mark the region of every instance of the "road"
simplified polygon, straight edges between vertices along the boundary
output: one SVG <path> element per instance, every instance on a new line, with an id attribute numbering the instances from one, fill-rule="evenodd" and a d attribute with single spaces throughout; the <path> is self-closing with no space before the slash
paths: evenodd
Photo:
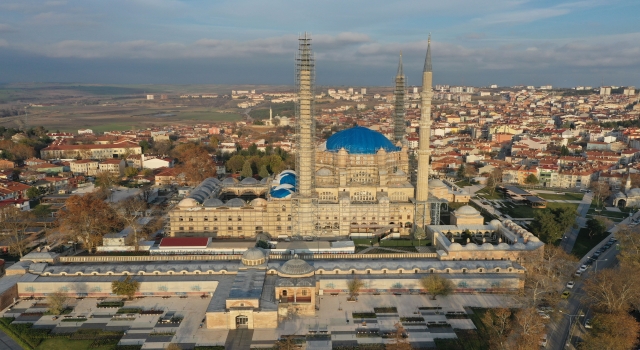
<path id="1" fill-rule="evenodd" d="M 552 349 L 576 349 L 573 345 L 565 346 L 569 339 L 570 325 L 574 325 L 573 334 L 573 340 L 576 340 L 576 334 L 580 334 L 585 332 L 584 323 L 586 319 L 591 317 L 591 313 L 587 305 L 584 301 L 584 294 L 582 290 L 583 281 L 598 270 L 605 268 L 610 268 L 617 265 L 617 256 L 618 250 L 613 246 L 600 255 L 597 261 L 593 263 L 581 277 L 574 280 L 576 283 L 569 298 L 562 309 L 563 316 L 560 321 L 552 322 L 549 326 L 549 344 L 547 348 Z M 594 247 L 586 256 L 591 256 L 602 245 L 617 231 L 617 225 L 610 230 L 612 235 L 606 238 L 599 244 Z M 619 224 L 628 224 L 631 218 L 627 218 Z M 640 217 L 639 212 L 633 215 L 634 219 Z M 585 256 L 580 262 L 582 265 L 586 260 Z M 583 314 L 586 315 L 582 317 L 569 315 L 577 315 Z"/>
<path id="2" fill-rule="evenodd" d="M 579 215 L 576 219 L 577 228 L 573 228 L 565 235 L 566 237 L 561 241 L 561 246 L 567 253 L 571 253 L 581 227 L 585 227 L 587 219 L 586 218 L 587 213 L 592 202 L 593 197 L 592 193 L 585 193 L 582 200 L 577 209 L 578 215 Z"/>

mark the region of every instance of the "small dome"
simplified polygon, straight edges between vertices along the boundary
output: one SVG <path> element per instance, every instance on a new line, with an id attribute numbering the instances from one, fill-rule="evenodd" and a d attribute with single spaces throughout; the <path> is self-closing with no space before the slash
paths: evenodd
<path id="1" fill-rule="evenodd" d="M 473 243 L 469 243 L 464 246 L 467 250 L 477 250 L 479 249 L 477 244 Z"/>
<path id="2" fill-rule="evenodd" d="M 628 197 L 635 197 L 640 196 L 640 189 L 638 188 L 632 188 L 627 194 Z"/>
<path id="3" fill-rule="evenodd" d="M 246 177 L 248 178 L 244 178 L 240 183 L 240 184 L 245 185 L 255 185 L 259 183 L 256 179 L 251 177 Z"/>
<path id="4" fill-rule="evenodd" d="M 245 206 L 245 201 L 239 198 L 234 198 L 229 200 L 225 203 L 225 206 L 230 207 L 241 207 Z"/>
<path id="5" fill-rule="evenodd" d="M 264 264 L 266 260 L 266 256 L 262 249 L 255 247 L 253 247 L 246 250 L 243 254 L 241 260 L 242 264 L 246 266 L 254 266 Z"/>
<path id="6" fill-rule="evenodd" d="M 219 199 L 217 198 L 212 198 L 207 200 L 203 203 L 204 208 L 205 207 L 216 207 L 223 206 L 224 203 Z"/>
<path id="7" fill-rule="evenodd" d="M 447 186 L 439 179 L 430 179 L 428 182 L 429 189 L 430 188 L 446 188 Z"/>
<path id="8" fill-rule="evenodd" d="M 494 250 L 495 247 L 490 243 L 484 243 L 483 245 L 482 243 L 481 249 L 484 250 Z"/>
<path id="9" fill-rule="evenodd" d="M 526 248 L 524 244 L 522 243 L 515 243 L 513 246 L 514 249 L 519 250 L 524 250 Z"/>
<path id="10" fill-rule="evenodd" d="M 462 246 L 458 243 L 452 243 L 449 245 L 449 249 L 450 251 L 455 250 L 462 250 Z"/>
<path id="11" fill-rule="evenodd" d="M 198 203 L 195 199 L 191 198 L 186 198 L 182 200 L 181 200 L 178 205 L 180 207 L 186 208 L 189 207 L 195 207 L 199 204 Z"/>
<path id="12" fill-rule="evenodd" d="M 463 206 L 454 211 L 454 212 L 456 216 L 474 216 L 479 214 L 479 212 L 474 208 L 468 205 L 464 205 L 466 206 Z"/>
<path id="13" fill-rule="evenodd" d="M 296 178 L 294 174 L 288 173 L 284 173 L 286 174 L 281 174 L 279 177 L 279 183 L 282 184 L 289 184 L 295 186 L 296 184 Z"/>
<path id="14" fill-rule="evenodd" d="M 274 198 L 278 199 L 282 199 L 290 197 L 293 193 L 294 192 L 289 189 L 286 189 L 282 188 L 284 189 L 272 190 L 270 193 L 271 197 Z"/>
<path id="15" fill-rule="evenodd" d="M 280 267 L 280 271 L 282 274 L 295 276 L 300 275 L 306 275 L 314 272 L 315 271 L 313 267 L 305 261 L 301 259 L 296 255 L 293 259 L 287 261 Z"/>
<path id="16" fill-rule="evenodd" d="M 510 248 L 510 246 L 506 243 L 500 243 L 497 245 L 497 249 L 500 250 L 509 250 Z"/>
<path id="17" fill-rule="evenodd" d="M 222 182 L 223 185 L 234 185 L 238 182 L 235 178 L 229 177 L 227 178 L 225 178 Z"/>
<path id="18" fill-rule="evenodd" d="M 250 203 L 251 206 L 254 207 L 264 207 L 267 205 L 267 201 L 265 199 L 261 198 L 254 198 Z"/>

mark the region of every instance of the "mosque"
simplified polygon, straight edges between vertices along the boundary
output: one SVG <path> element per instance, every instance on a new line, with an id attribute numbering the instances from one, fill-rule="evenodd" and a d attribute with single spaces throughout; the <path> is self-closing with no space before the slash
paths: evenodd
<path id="1" fill-rule="evenodd" d="M 205 180 L 170 212 L 170 235 L 176 237 L 250 238 L 260 234 L 266 234 L 273 238 L 285 236 L 342 237 L 367 237 L 392 235 L 410 235 L 414 227 L 424 228 L 426 224 L 440 222 L 440 210 L 448 202 L 469 200 L 468 195 L 451 191 L 439 180 L 432 180 L 436 186 L 433 192 L 429 192 L 429 149 L 431 101 L 431 55 L 428 49 L 423 78 L 425 86 L 422 96 L 421 136 L 418 152 L 418 180 L 415 187 L 410 181 L 409 153 L 404 136 L 405 117 L 404 108 L 404 78 L 401 58 L 396 79 L 396 112 L 394 118 L 395 133 L 393 142 L 380 133 L 364 127 L 356 126 L 336 133 L 319 145 L 315 145 L 315 121 L 313 117 L 313 90 L 314 64 L 309 44 L 301 45 L 297 61 L 297 77 L 299 100 L 297 131 L 298 139 L 296 173 L 289 170 L 261 181 L 251 178 L 240 181 L 230 178 L 220 181 L 214 178 Z"/>
<path id="2" fill-rule="evenodd" d="M 298 134 L 297 173 L 287 171 L 261 181 L 250 178 L 239 181 L 229 178 L 222 181 L 212 178 L 205 180 L 170 212 L 170 236 L 158 244 L 150 242 L 153 249 L 171 248 L 184 252 L 192 250 L 192 254 L 92 256 L 63 256 L 50 252 L 32 252 L 8 268 L 0 284 L 0 307 L 7 307 L 15 297 L 37 297 L 59 292 L 78 297 L 111 297 L 111 282 L 131 277 L 141 283 L 136 296 L 148 297 L 169 296 L 199 296 L 210 299 L 205 316 L 205 326 L 212 329 L 274 328 L 292 313 L 303 316 L 314 316 L 321 295 L 347 295 L 349 282 L 356 276 L 364 282 L 361 294 L 426 294 L 419 280 L 431 274 L 442 274 L 454 284 L 456 293 L 511 293 L 523 289 L 525 269 L 518 263 L 524 255 L 543 253 L 544 244 L 528 231 L 509 220 L 486 222 L 477 210 L 466 204 L 453 212 L 449 223 L 440 222 L 439 208 L 453 198 L 437 180 L 428 181 L 431 89 L 431 55 L 430 39 L 424 68 L 416 187 L 410 181 L 407 148 L 399 137 L 392 141 L 381 134 L 366 128 L 355 127 L 336 133 L 321 145 L 315 146 L 312 100 L 313 63 L 310 38 L 305 34 L 301 39 L 297 61 L 298 109 Z M 216 237 L 253 238 L 260 234 L 273 237 L 314 236 L 337 240 L 347 237 L 362 237 L 407 235 L 417 228 L 424 229 L 434 245 L 426 252 L 383 254 L 340 254 L 280 253 L 246 245 L 221 255 L 208 255 L 202 252 L 209 245 L 223 245 Z"/>
<path id="3" fill-rule="evenodd" d="M 624 188 L 624 192 L 620 191 L 616 192 L 613 196 L 613 207 L 634 208 L 640 208 L 640 188 L 631 188 L 631 179 L 630 174 L 628 174 L 626 183 Z"/>

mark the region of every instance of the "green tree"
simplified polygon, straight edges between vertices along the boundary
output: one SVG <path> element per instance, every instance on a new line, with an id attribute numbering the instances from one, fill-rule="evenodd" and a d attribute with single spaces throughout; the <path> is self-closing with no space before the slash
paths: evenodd
<path id="1" fill-rule="evenodd" d="M 456 174 L 457 178 L 462 179 L 465 177 L 465 167 L 462 163 L 458 169 Z"/>
<path id="2" fill-rule="evenodd" d="M 420 245 L 421 240 L 423 240 L 427 238 L 427 236 L 424 229 L 420 227 L 416 227 L 414 230 L 414 239 L 420 240 L 419 241 L 419 247 Z"/>
<path id="3" fill-rule="evenodd" d="M 525 182 L 525 184 L 532 186 L 538 185 L 539 181 L 536 175 L 532 174 L 530 174 L 526 177 Z"/>
<path id="4" fill-rule="evenodd" d="M 248 177 L 252 177 L 253 175 L 253 171 L 251 165 L 251 163 L 248 159 L 244 164 L 242 168 L 242 170 L 240 174 L 241 176 L 246 178 Z"/>
<path id="5" fill-rule="evenodd" d="M 602 234 L 606 231 L 606 228 L 603 223 L 599 220 L 595 218 L 591 218 L 587 221 L 586 226 L 589 231 L 589 237 L 591 238 L 595 236 L 598 236 Z"/>
<path id="6" fill-rule="evenodd" d="M 29 199 L 33 199 L 39 197 L 41 193 L 40 194 L 40 189 L 36 187 L 30 187 L 27 191 L 27 196 Z"/>
<path id="7" fill-rule="evenodd" d="M 132 279 L 131 276 L 127 276 L 124 280 L 120 281 L 112 281 L 112 293 L 117 295 L 126 296 L 130 301 L 133 297 L 138 290 L 139 290 L 140 284 L 139 282 Z"/>
<path id="8" fill-rule="evenodd" d="M 131 167 L 126 167 L 124 171 L 125 176 L 129 178 L 134 177 L 138 175 L 139 171 L 137 168 Z"/>
<path id="9" fill-rule="evenodd" d="M 428 276 L 421 278 L 420 282 L 423 288 L 427 290 L 430 295 L 431 293 L 432 300 L 436 300 L 437 295 L 447 296 L 453 292 L 454 287 L 453 283 L 449 280 L 437 274 L 432 274 Z"/>
<path id="10" fill-rule="evenodd" d="M 148 152 L 151 147 L 151 145 L 147 140 L 143 140 L 139 142 L 139 145 L 142 149 L 142 153 L 145 154 Z"/>
<path id="11" fill-rule="evenodd" d="M 239 171 L 243 168 L 245 162 L 245 158 L 241 155 L 235 154 L 237 155 L 232 156 L 226 163 L 226 167 L 230 172 L 235 173 Z"/>
<path id="12" fill-rule="evenodd" d="M 566 156 L 570 155 L 570 152 L 568 148 L 567 147 L 563 145 L 560 152 L 561 156 Z"/>
<path id="13" fill-rule="evenodd" d="M 259 176 L 262 178 L 265 178 L 269 176 L 270 175 L 267 169 L 267 166 L 265 165 L 261 165 L 260 168 L 259 172 Z"/>
<path id="14" fill-rule="evenodd" d="M 535 220 L 531 224 L 531 231 L 545 242 L 552 243 L 561 238 L 566 231 L 572 227 L 578 214 L 574 207 L 560 207 L 559 208 L 535 210 L 534 215 Z"/>

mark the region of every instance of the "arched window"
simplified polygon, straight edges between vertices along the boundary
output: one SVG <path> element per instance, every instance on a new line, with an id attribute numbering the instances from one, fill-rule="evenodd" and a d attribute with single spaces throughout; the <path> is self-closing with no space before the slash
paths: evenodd
<path id="1" fill-rule="evenodd" d="M 370 202 L 375 200 L 375 198 L 371 192 L 367 191 L 358 191 L 353 194 L 352 200 L 357 201 L 366 202 Z"/>
<path id="2" fill-rule="evenodd" d="M 391 193 L 390 199 L 393 201 L 406 201 L 408 198 L 406 194 L 402 192 L 395 192 Z"/>
<path id="3" fill-rule="evenodd" d="M 320 201 L 321 200 L 330 201 L 334 201 L 337 199 L 335 195 L 331 192 L 321 192 L 319 196 Z"/>

